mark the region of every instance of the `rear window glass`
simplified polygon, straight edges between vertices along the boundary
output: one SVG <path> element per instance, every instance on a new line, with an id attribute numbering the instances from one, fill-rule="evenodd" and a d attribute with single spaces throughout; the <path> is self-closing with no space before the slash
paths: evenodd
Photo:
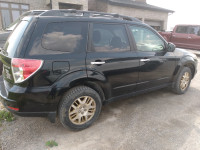
<path id="1" fill-rule="evenodd" d="M 7 53 L 8 57 L 13 57 L 15 54 L 20 41 L 21 41 L 21 39 L 29 23 L 28 21 L 21 21 L 19 24 L 12 33 L 6 42 L 3 48 Z"/>
<path id="2" fill-rule="evenodd" d="M 85 38 L 84 31 L 86 24 L 86 23 L 67 22 L 64 22 L 60 23 L 49 23 L 46 28 L 43 35 L 42 42 L 42 47 L 45 49 L 55 51 L 68 52 L 72 52 L 76 50 L 78 50 L 83 46 Z"/>

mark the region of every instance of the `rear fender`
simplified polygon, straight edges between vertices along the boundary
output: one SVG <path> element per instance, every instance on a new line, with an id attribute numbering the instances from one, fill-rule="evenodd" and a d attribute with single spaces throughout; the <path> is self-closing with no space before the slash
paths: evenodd
<path id="1" fill-rule="evenodd" d="M 106 78 L 102 75 L 98 73 L 92 73 L 95 75 L 91 77 L 87 77 L 87 74 L 84 72 L 86 71 L 79 71 L 75 72 L 68 74 L 56 82 L 53 86 L 52 91 L 54 96 L 60 101 L 65 92 L 72 88 L 79 85 L 85 85 L 90 87 L 93 88 L 93 86 L 96 87 L 101 88 L 105 97 L 102 97 L 103 101 L 104 100 L 111 96 L 110 88 L 106 83 Z"/>

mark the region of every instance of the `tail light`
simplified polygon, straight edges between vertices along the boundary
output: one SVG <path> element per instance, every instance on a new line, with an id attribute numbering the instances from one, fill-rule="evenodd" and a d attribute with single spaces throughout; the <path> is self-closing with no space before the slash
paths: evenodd
<path id="1" fill-rule="evenodd" d="M 40 69 L 43 63 L 43 60 L 26 59 L 14 58 L 12 58 L 12 70 L 14 78 L 15 83 L 19 83 L 22 82 L 30 77 Z"/>
<path id="2" fill-rule="evenodd" d="M 11 109 L 15 111 L 19 111 L 19 108 L 15 108 L 10 106 L 6 106 L 10 109 Z"/>

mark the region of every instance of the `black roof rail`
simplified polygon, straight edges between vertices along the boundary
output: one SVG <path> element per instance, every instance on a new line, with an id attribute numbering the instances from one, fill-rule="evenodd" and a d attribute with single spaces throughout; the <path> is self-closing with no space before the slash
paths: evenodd
<path id="1" fill-rule="evenodd" d="M 142 22 L 139 19 L 127 16 L 120 15 L 115 13 L 107 13 L 103 12 L 89 11 L 84 11 L 73 9 L 63 9 L 59 10 L 50 10 L 46 11 L 39 16 L 67 16 L 67 17 L 71 16 L 75 16 L 92 17 L 107 17 L 119 19 L 130 21 Z"/>

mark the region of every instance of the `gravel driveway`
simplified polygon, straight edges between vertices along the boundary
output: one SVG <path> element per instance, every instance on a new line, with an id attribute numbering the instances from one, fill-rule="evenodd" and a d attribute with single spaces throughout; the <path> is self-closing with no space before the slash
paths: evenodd
<path id="1" fill-rule="evenodd" d="M 191 86 L 187 93 L 183 95 L 177 95 L 165 89 L 141 95 L 128 99 L 118 101 L 105 105 L 102 110 L 100 117 L 94 125 L 82 131 L 76 132 L 63 128 L 61 124 L 58 121 L 54 124 L 50 123 L 46 118 L 28 118 L 16 117 L 15 121 L 8 123 L 4 123 L 2 127 L 0 127 L 0 139 L 3 150 L 43 150 L 48 149 L 45 145 L 46 141 L 50 140 L 54 140 L 58 143 L 58 147 L 50 148 L 54 150 L 121 150 L 199 150 L 200 148 L 200 73 L 199 72 L 192 81 Z"/>

